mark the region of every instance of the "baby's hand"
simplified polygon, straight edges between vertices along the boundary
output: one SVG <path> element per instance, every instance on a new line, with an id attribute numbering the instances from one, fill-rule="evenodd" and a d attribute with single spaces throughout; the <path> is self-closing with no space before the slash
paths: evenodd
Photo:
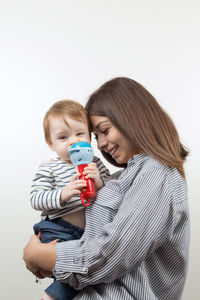
<path id="1" fill-rule="evenodd" d="M 94 181 L 95 189 L 98 190 L 102 188 L 103 187 L 103 183 L 100 177 L 100 174 L 98 169 L 95 163 L 91 163 L 86 167 L 85 168 L 83 173 L 87 179 L 93 179 Z"/>
<path id="2" fill-rule="evenodd" d="M 77 180 L 75 179 L 79 178 L 80 174 L 75 174 L 72 178 L 70 182 L 63 188 L 61 193 L 60 202 L 61 204 L 68 201 L 74 196 L 78 194 L 79 196 L 81 193 L 81 189 L 86 187 L 86 182 L 83 180 Z"/>

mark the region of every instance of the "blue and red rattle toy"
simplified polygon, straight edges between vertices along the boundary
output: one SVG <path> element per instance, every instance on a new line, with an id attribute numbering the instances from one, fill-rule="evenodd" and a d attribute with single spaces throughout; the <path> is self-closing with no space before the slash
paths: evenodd
<path id="1" fill-rule="evenodd" d="M 93 179 L 87 179 L 83 174 L 84 168 L 88 166 L 88 164 L 92 162 L 93 161 L 94 153 L 92 148 L 90 144 L 86 142 L 77 142 L 72 145 L 72 146 L 68 152 L 69 152 L 70 158 L 73 164 L 78 168 L 78 172 L 81 174 L 80 179 L 81 180 L 85 180 L 87 184 L 86 188 L 83 189 L 80 196 L 82 204 L 85 206 L 89 206 L 90 202 L 91 199 L 95 196 L 95 192 L 94 183 Z"/>

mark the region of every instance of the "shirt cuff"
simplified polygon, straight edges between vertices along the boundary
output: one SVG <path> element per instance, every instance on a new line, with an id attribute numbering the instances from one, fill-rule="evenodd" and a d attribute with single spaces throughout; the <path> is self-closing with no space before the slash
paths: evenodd
<path id="1" fill-rule="evenodd" d="M 70 283 L 70 285 L 74 286 L 77 284 L 75 276 L 75 275 L 77 275 L 72 273 L 87 274 L 88 272 L 88 268 L 83 260 L 83 258 L 78 257 L 77 253 L 78 245 L 80 244 L 80 240 L 72 240 L 74 241 L 58 242 L 57 242 L 55 247 L 56 255 L 56 264 L 53 273 L 56 279 L 56 280 L 61 281 L 66 283 Z M 81 239 L 81 244 L 83 241 L 83 239 Z"/>
<path id="2" fill-rule="evenodd" d="M 62 189 L 59 189 L 55 191 L 56 195 L 55 193 L 56 208 L 56 209 L 60 209 L 64 207 L 62 206 L 65 206 L 65 203 L 61 204 L 60 200 Z"/>

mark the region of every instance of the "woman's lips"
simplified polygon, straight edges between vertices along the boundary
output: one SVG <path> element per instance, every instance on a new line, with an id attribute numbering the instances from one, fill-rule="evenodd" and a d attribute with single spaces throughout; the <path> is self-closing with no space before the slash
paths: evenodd
<path id="1" fill-rule="evenodd" d="M 109 150 L 109 154 L 114 158 L 115 158 L 115 155 L 119 147 L 117 146 L 115 146 L 110 152 Z"/>

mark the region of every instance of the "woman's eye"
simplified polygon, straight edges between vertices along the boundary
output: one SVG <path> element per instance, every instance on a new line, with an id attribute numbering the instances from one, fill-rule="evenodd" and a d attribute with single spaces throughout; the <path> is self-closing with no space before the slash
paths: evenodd
<path id="1" fill-rule="evenodd" d="M 103 130 L 102 133 L 105 135 L 109 133 L 109 128 L 107 128 Z"/>

